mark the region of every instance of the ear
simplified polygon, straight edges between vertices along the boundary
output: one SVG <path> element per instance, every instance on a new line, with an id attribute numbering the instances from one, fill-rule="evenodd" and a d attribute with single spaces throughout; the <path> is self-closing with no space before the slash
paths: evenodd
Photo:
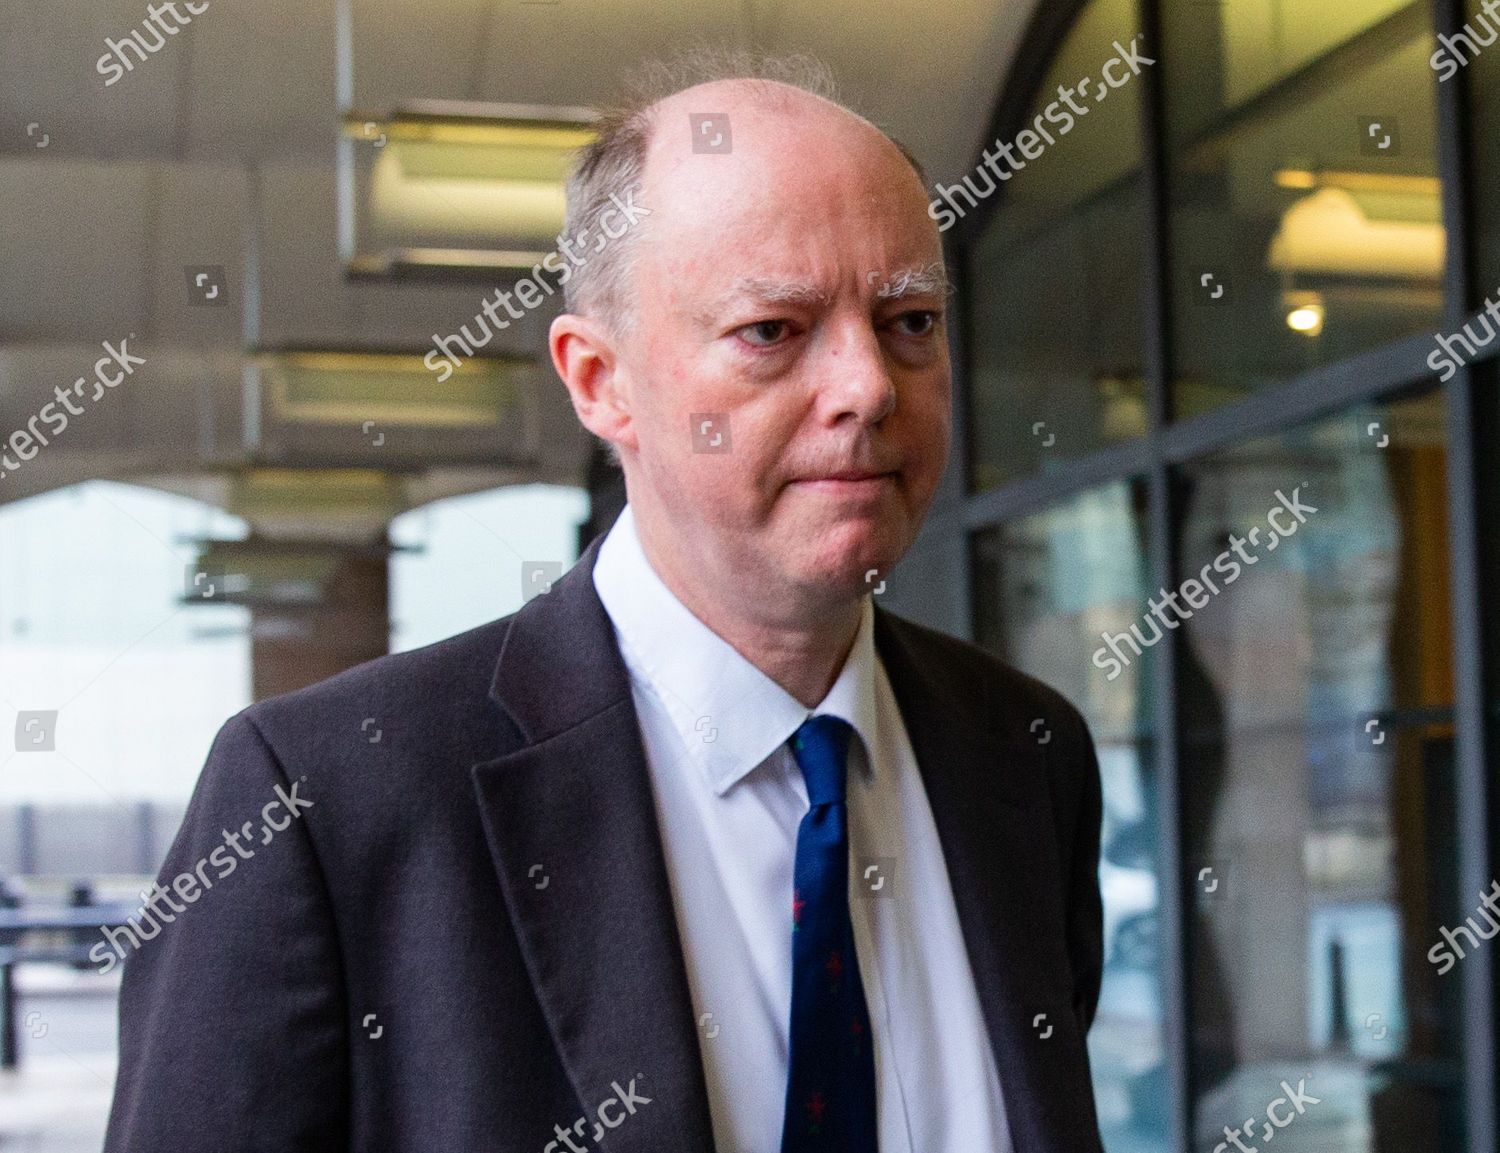
<path id="1" fill-rule="evenodd" d="M 629 392 L 612 335 L 599 323 L 577 314 L 565 313 L 552 322 L 549 332 L 549 349 L 555 369 L 567 388 L 578 419 L 592 433 L 622 448 L 636 449 L 637 443 L 629 406 Z"/>

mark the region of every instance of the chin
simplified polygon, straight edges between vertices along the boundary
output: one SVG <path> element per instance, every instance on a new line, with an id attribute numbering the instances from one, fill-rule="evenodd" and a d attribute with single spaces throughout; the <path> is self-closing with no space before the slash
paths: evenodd
<path id="1" fill-rule="evenodd" d="M 830 528 L 820 535 L 803 557 L 802 571 L 808 583 L 836 591 L 841 595 L 857 596 L 873 590 L 905 553 L 909 543 L 907 534 L 894 526 L 847 522 Z"/>

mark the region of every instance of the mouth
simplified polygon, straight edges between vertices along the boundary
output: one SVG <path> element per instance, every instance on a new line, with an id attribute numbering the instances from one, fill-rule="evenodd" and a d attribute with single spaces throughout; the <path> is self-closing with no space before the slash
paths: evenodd
<path id="1" fill-rule="evenodd" d="M 866 499 L 881 495 L 896 482 L 898 474 L 895 470 L 879 471 L 851 469 L 797 479 L 791 483 L 802 488 L 831 495 L 859 499 Z"/>

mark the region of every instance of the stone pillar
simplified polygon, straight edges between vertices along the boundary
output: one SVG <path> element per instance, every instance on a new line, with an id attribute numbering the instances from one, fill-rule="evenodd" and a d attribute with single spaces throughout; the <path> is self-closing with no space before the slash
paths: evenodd
<path id="1" fill-rule="evenodd" d="M 382 549 L 351 548 L 340 553 L 321 603 L 313 606 L 252 606 L 252 692 L 256 701 L 303 687 L 389 652 L 389 595 L 388 554 Z"/>

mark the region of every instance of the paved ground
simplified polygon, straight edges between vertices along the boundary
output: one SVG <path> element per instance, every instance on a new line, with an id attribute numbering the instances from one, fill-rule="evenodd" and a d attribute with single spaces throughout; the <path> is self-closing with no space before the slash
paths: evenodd
<path id="1" fill-rule="evenodd" d="M 4 1153 L 100 1153 L 115 1074 L 117 976 L 105 977 L 52 966 L 21 967 L 17 980 L 21 1061 L 18 1070 L 0 1072 L 0 1150 Z"/>

